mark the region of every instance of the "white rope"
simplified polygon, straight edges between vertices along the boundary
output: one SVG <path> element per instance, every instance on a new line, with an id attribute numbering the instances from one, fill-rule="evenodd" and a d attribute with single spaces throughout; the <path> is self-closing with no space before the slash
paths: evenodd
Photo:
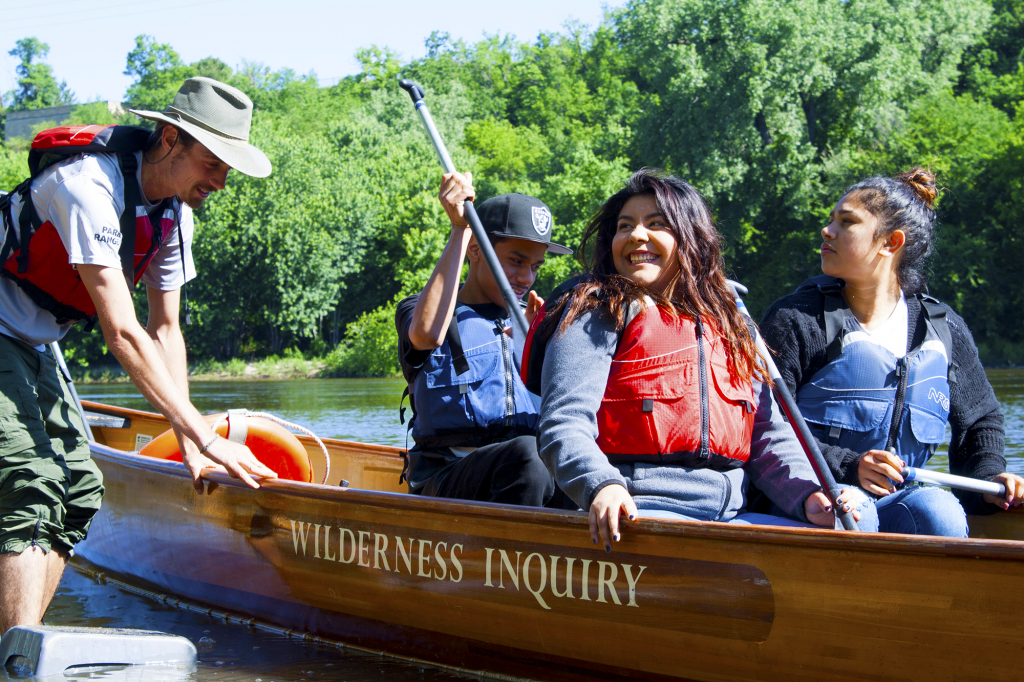
<path id="1" fill-rule="evenodd" d="M 313 438 L 319 446 L 323 453 L 325 458 L 325 473 L 321 483 L 326 484 L 330 471 L 330 457 L 327 449 L 322 440 L 311 431 L 301 426 L 284 420 L 271 414 L 263 412 L 254 412 L 246 410 L 246 417 L 258 417 L 270 420 L 284 426 L 301 432 Z M 227 422 L 227 416 L 220 419 L 213 427 L 214 431 L 222 424 Z"/>

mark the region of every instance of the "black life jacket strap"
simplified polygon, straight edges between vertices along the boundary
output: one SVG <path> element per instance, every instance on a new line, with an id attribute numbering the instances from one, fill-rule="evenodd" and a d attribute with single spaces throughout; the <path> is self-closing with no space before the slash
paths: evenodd
<path id="1" fill-rule="evenodd" d="M 180 216 L 182 209 L 180 202 L 175 211 L 177 229 L 179 245 L 179 249 L 183 278 L 182 293 L 184 298 L 185 326 L 191 326 L 191 314 L 187 291 L 187 274 L 185 260 L 183 239 Z M 173 201 L 172 208 L 174 208 Z"/>
<path id="2" fill-rule="evenodd" d="M 29 262 L 29 245 L 36 230 L 40 228 L 42 224 L 39 218 L 32 199 L 30 189 L 30 182 L 23 182 L 15 191 L 22 195 L 22 207 L 19 218 L 20 243 L 24 246 L 20 250 L 17 261 L 19 274 L 27 273 Z"/>
<path id="3" fill-rule="evenodd" d="M 457 317 L 458 309 L 462 306 L 457 306 L 453 314 L 446 332 L 446 337 L 452 356 L 452 361 L 456 374 L 460 376 L 469 371 L 469 363 L 465 357 L 463 347 L 461 341 L 461 337 L 457 322 Z"/>
<path id="4" fill-rule="evenodd" d="M 951 384 L 956 382 L 956 369 L 953 358 L 951 332 L 947 320 L 945 307 L 936 299 L 926 294 L 918 294 L 917 296 L 921 303 L 923 310 L 928 322 L 942 343 L 944 347 L 948 361 L 947 380 Z"/>
<path id="5" fill-rule="evenodd" d="M 405 412 L 407 408 L 403 406 L 406 397 L 410 397 L 410 405 L 411 403 L 411 399 L 410 388 L 407 384 L 404 390 L 400 399 L 400 406 L 399 412 L 400 422 L 403 426 L 405 423 Z M 407 429 L 411 428 L 412 424 L 411 418 L 410 423 Z"/>
<path id="6" fill-rule="evenodd" d="M 119 248 L 119 254 L 121 265 L 129 290 L 134 289 L 134 257 L 137 207 L 143 204 L 141 192 L 136 176 L 138 168 L 138 163 L 134 152 L 125 152 L 118 155 L 119 163 L 123 178 L 124 192 L 124 208 L 120 220 L 121 242 Z"/>
<path id="7" fill-rule="evenodd" d="M 0 249 L 0 269 L 4 266 L 14 248 L 20 248 L 18 236 L 14 228 L 14 223 L 12 215 L 12 208 L 11 201 L 13 193 L 0 197 L 0 213 L 3 221 L 5 234 L 3 246 Z"/>
<path id="8" fill-rule="evenodd" d="M 845 313 L 847 306 L 841 294 L 841 282 L 834 278 L 832 281 L 818 285 L 818 289 L 823 297 L 824 316 L 826 329 L 826 361 L 831 362 L 842 353 L 843 343 L 843 337 L 845 333 Z"/>
<path id="9" fill-rule="evenodd" d="M 403 467 L 399 479 L 399 486 L 407 481 L 407 475 L 409 468 L 408 444 L 409 434 L 413 425 L 414 416 L 409 421 L 406 431 L 406 438 L 405 449 L 399 451 L 403 461 Z M 400 406 L 399 415 L 401 424 L 405 424 L 405 408 L 403 404 L 406 397 L 410 397 L 410 406 L 413 406 L 413 411 L 415 415 L 415 409 L 412 403 L 412 398 L 408 384 L 403 391 L 400 401 Z"/>

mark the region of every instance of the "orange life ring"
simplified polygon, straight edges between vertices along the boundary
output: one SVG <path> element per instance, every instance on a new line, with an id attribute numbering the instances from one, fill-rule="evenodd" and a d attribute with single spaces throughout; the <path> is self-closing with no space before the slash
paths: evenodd
<path id="1" fill-rule="evenodd" d="M 253 453 L 259 461 L 277 473 L 279 479 L 307 482 L 312 482 L 312 468 L 307 451 L 295 435 L 283 427 L 269 420 L 259 417 L 247 416 L 246 420 L 247 432 L 245 444 Z M 178 442 L 173 430 L 168 430 L 143 447 L 139 454 L 165 460 L 181 462 L 182 458 Z M 211 425 L 223 420 L 225 413 L 208 415 L 204 418 Z M 219 436 L 227 437 L 229 426 L 226 420 L 215 429 Z"/>

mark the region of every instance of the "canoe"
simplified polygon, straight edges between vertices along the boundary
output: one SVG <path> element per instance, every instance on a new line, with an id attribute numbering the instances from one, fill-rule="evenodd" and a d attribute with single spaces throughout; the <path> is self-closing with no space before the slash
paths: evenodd
<path id="1" fill-rule="evenodd" d="M 1012 511 L 971 519 L 973 538 L 961 539 L 643 519 L 629 526 L 611 554 L 591 544 L 585 514 L 425 498 L 402 494 L 400 449 L 327 439 L 332 472 L 326 484 L 278 481 L 253 490 L 222 474 L 209 474 L 203 495 L 196 494 L 183 466 L 132 452 L 169 425 L 158 415 L 86 402 L 95 437 L 91 453 L 105 476 L 105 501 L 77 555 L 101 571 L 138 587 L 293 630 L 373 650 L 477 671 L 537 679 L 772 680 L 1002 680 L 1019 679 L 1024 637 L 1017 612 L 1024 589 L 1024 514 Z M 310 438 L 300 438 L 309 451 L 316 481 L 322 479 L 325 456 Z"/>

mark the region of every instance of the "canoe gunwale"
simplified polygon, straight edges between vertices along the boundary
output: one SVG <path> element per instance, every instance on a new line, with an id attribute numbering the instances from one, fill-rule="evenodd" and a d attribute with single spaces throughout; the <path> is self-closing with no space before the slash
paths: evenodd
<path id="1" fill-rule="evenodd" d="M 881 533 L 867 534 L 836 530 L 749 525 L 743 526 L 715 522 L 641 519 L 627 526 L 627 532 L 695 539 L 806 547 L 835 551 L 933 555 L 991 560 L 1024 561 L 1024 542 L 1012 540 L 928 537 Z M 560 511 L 481 502 L 470 502 L 362 489 L 343 488 L 315 483 L 270 480 L 261 482 L 261 490 L 277 495 L 398 510 L 440 513 L 507 523 L 516 522 L 588 529 L 588 516 L 580 511 Z M 94 456 L 113 461 L 120 465 L 189 480 L 189 475 L 183 464 L 156 459 L 90 442 L 90 448 Z M 221 472 L 209 472 L 202 477 L 210 483 L 259 494 L 241 481 Z"/>

